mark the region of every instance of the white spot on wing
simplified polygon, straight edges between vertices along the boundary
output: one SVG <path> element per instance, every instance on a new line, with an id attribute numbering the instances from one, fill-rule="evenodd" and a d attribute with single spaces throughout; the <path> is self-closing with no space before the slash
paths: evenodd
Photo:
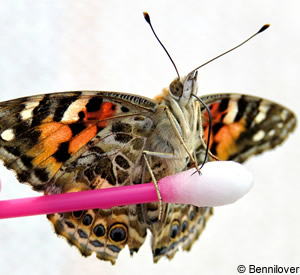
<path id="1" fill-rule="evenodd" d="M 280 115 L 281 119 L 284 121 L 287 119 L 288 115 L 289 112 L 285 109 L 283 110 L 282 111 Z"/>
<path id="2" fill-rule="evenodd" d="M 252 138 L 253 141 L 256 142 L 257 142 L 263 139 L 265 135 L 265 132 L 263 130 L 259 130 Z"/>
<path id="3" fill-rule="evenodd" d="M 233 99 L 229 101 L 228 111 L 229 109 L 229 111 L 224 118 L 224 122 L 225 124 L 229 124 L 233 123 L 238 112 L 238 110 L 237 99 Z"/>
<path id="4" fill-rule="evenodd" d="M 268 133 L 268 136 L 274 136 L 276 132 L 275 129 L 271 129 Z"/>
<path id="5" fill-rule="evenodd" d="M 12 129 L 9 129 L 5 130 L 3 133 L 2 131 L 1 137 L 3 140 L 8 141 L 12 141 L 15 137 L 15 135 Z"/>
<path id="6" fill-rule="evenodd" d="M 258 124 L 262 122 L 266 117 L 266 114 L 262 112 L 260 112 L 256 115 L 255 120 L 255 122 Z"/>
<path id="7" fill-rule="evenodd" d="M 39 105 L 39 101 L 30 101 L 25 104 L 25 108 L 22 110 L 20 114 L 22 119 L 24 120 L 28 119 L 32 117 L 32 113 L 33 109 Z"/>
<path id="8" fill-rule="evenodd" d="M 83 109 L 87 103 L 88 103 L 89 99 L 78 99 L 72 103 L 65 112 L 62 119 L 61 118 L 61 122 L 68 123 L 70 123 L 78 121 L 79 119 L 78 113 L 83 110 Z"/>
<path id="9" fill-rule="evenodd" d="M 266 119 L 266 115 L 270 107 L 269 105 L 262 104 L 261 103 L 259 107 L 258 110 L 259 108 L 259 112 L 256 116 L 255 119 L 254 119 L 257 124 L 261 123 L 262 121 Z"/>

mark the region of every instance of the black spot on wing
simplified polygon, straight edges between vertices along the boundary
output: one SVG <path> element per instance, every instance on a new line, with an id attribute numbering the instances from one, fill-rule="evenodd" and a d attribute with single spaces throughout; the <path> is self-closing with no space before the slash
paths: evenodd
<path id="1" fill-rule="evenodd" d="M 80 123 L 74 123 L 69 125 L 70 128 L 72 132 L 73 136 L 74 136 L 83 131 L 86 127 L 84 123 L 82 122 L 78 122 Z"/>
<path id="2" fill-rule="evenodd" d="M 131 257 L 133 254 L 138 252 L 140 250 L 137 248 L 132 248 L 131 247 L 130 252 Z"/>
<path id="3" fill-rule="evenodd" d="M 195 215 L 194 211 L 191 211 L 189 215 L 190 222 L 191 221 L 193 221 L 195 217 Z"/>
<path id="4" fill-rule="evenodd" d="M 82 221 L 83 225 L 88 226 L 92 223 L 93 219 L 91 215 L 90 214 L 86 214 L 88 215 L 85 215 Z"/>
<path id="5" fill-rule="evenodd" d="M 212 130 L 214 135 L 217 134 L 218 131 L 223 127 L 223 123 L 217 123 L 212 126 Z"/>
<path id="6" fill-rule="evenodd" d="M 162 255 L 166 254 L 167 250 L 167 247 L 163 247 L 159 248 L 156 248 L 154 252 L 153 253 L 153 257 L 161 256 Z"/>
<path id="7" fill-rule="evenodd" d="M 21 154 L 18 148 L 19 147 L 9 146 L 4 146 L 4 149 L 9 153 L 17 157 L 19 157 Z"/>
<path id="8" fill-rule="evenodd" d="M 35 175 L 39 180 L 43 182 L 47 182 L 49 179 L 49 173 L 45 170 L 47 169 L 41 168 L 35 168 L 34 171 Z"/>
<path id="9" fill-rule="evenodd" d="M 24 122 L 18 124 L 14 129 L 15 129 L 16 141 L 17 141 L 16 148 L 21 145 L 23 149 L 22 150 L 22 151 L 26 151 L 31 149 L 31 148 L 39 143 L 40 133 L 41 132 L 30 128 L 28 121 L 24 121 Z"/>
<path id="10" fill-rule="evenodd" d="M 104 129 L 106 128 L 104 127 L 102 127 L 97 125 L 97 134 L 100 134 L 98 133 Z"/>
<path id="11" fill-rule="evenodd" d="M 115 121 L 117 122 L 113 123 L 112 128 L 112 132 L 115 133 L 121 132 L 130 133 L 132 129 L 131 125 L 127 123 L 123 123 L 119 121 Z"/>
<path id="12" fill-rule="evenodd" d="M 113 166 L 110 159 L 106 157 L 100 157 L 102 158 L 98 158 L 102 161 L 97 161 L 90 164 L 88 168 L 84 170 L 84 176 L 92 183 L 92 182 L 95 178 L 100 176 L 102 178 L 107 180 L 111 185 L 115 185 L 116 183 L 116 179 L 114 175 Z M 94 187 L 91 183 L 90 187 Z"/>
<path id="13" fill-rule="evenodd" d="M 216 150 L 216 146 L 217 148 L 218 143 L 214 142 L 211 144 L 210 150 L 212 154 L 217 155 Z"/>
<path id="14" fill-rule="evenodd" d="M 28 172 L 24 171 L 23 171 L 19 173 L 18 172 L 17 177 L 19 182 L 28 182 L 29 178 L 30 178 L 30 174 Z"/>
<path id="15" fill-rule="evenodd" d="M 121 250 L 122 249 L 114 245 L 108 245 L 107 248 L 114 252 L 119 253 Z"/>
<path id="16" fill-rule="evenodd" d="M 103 100 L 101 97 L 94 97 L 90 99 L 86 106 L 87 113 L 88 112 L 96 112 L 101 109 L 101 107 Z"/>
<path id="17" fill-rule="evenodd" d="M 179 242 L 177 241 L 173 242 L 169 247 L 169 250 L 171 250 L 175 248 L 177 246 Z"/>
<path id="18" fill-rule="evenodd" d="M 185 232 L 188 227 L 188 225 L 187 221 L 184 221 L 181 225 L 181 232 Z"/>
<path id="19" fill-rule="evenodd" d="M 78 229 L 77 231 L 80 237 L 86 239 L 88 238 L 88 236 L 86 232 L 81 229 Z"/>
<path id="20" fill-rule="evenodd" d="M 122 168 L 126 170 L 129 168 L 130 168 L 130 166 L 128 162 L 125 158 L 120 155 L 116 156 L 115 160 L 118 165 Z"/>
<path id="21" fill-rule="evenodd" d="M 71 222 L 66 220 L 65 222 L 64 220 L 65 223 L 68 227 L 73 229 L 74 227 L 75 229 L 75 225 Z"/>
<path id="22" fill-rule="evenodd" d="M 229 99 L 225 98 L 227 99 L 222 99 L 220 103 L 219 108 L 218 108 L 220 112 L 221 112 L 225 111 L 228 107 Z"/>
<path id="23" fill-rule="evenodd" d="M 49 95 L 45 95 L 43 99 L 40 101 L 38 106 L 33 109 L 33 113 L 31 127 L 39 126 L 44 119 L 48 117 L 51 113 L 51 109 L 53 105 L 53 102 L 50 100 Z"/>
<path id="24" fill-rule="evenodd" d="M 174 223 L 171 228 L 170 235 L 170 237 L 174 239 L 179 233 L 179 225 L 178 223 Z"/>
<path id="25" fill-rule="evenodd" d="M 39 131 L 28 131 L 30 132 L 26 133 L 22 136 L 23 139 L 23 136 L 31 147 L 32 145 L 32 147 L 36 145 L 39 141 L 40 136 L 41 132 Z"/>
<path id="26" fill-rule="evenodd" d="M 26 121 L 23 121 L 19 123 L 15 126 L 15 133 L 16 137 L 17 137 L 23 134 L 30 129 L 31 125 L 30 125 L 29 121 L 25 120 Z"/>
<path id="27" fill-rule="evenodd" d="M 69 142 L 65 142 L 60 144 L 57 150 L 53 155 L 54 158 L 59 162 L 64 162 L 70 158 L 70 155 L 68 151 L 69 147 Z"/>
<path id="28" fill-rule="evenodd" d="M 127 107 L 123 106 L 121 108 L 122 113 L 123 112 L 129 112 L 129 109 Z"/>
<path id="29" fill-rule="evenodd" d="M 83 211 L 81 210 L 77 211 L 73 211 L 72 213 L 74 218 L 77 219 L 81 218 L 81 217 L 83 213 Z"/>
<path id="30" fill-rule="evenodd" d="M 94 172 L 94 167 L 89 167 L 91 168 L 87 168 L 84 172 L 84 175 L 87 177 L 90 182 L 93 181 L 96 176 Z"/>
<path id="31" fill-rule="evenodd" d="M 54 114 L 53 121 L 58 122 L 60 122 L 63 117 L 63 116 L 65 112 L 72 103 L 77 100 L 79 96 L 75 95 L 77 96 L 67 97 L 63 97 L 58 100 L 57 107 Z"/>
<path id="32" fill-rule="evenodd" d="M 106 231 L 105 232 L 105 227 L 101 224 L 97 224 L 99 225 L 96 225 L 93 231 L 94 233 L 97 237 L 101 237 L 105 235 Z"/>
<path id="33" fill-rule="evenodd" d="M 102 247 L 105 245 L 103 243 L 98 241 L 99 240 L 92 240 L 94 241 L 90 241 L 90 245 L 91 244 L 96 247 Z"/>
<path id="34" fill-rule="evenodd" d="M 81 110 L 78 114 L 79 118 L 79 121 L 82 121 L 85 117 L 85 113 L 82 111 Z"/>
<path id="35" fill-rule="evenodd" d="M 120 227 L 117 227 L 113 229 L 110 232 L 110 237 L 113 241 L 118 242 L 122 242 L 126 237 L 126 233 L 124 229 Z"/>
<path id="36" fill-rule="evenodd" d="M 106 152 L 99 147 L 95 146 L 94 146 L 90 148 L 90 151 L 97 154 L 97 155 L 101 155 L 105 153 Z M 88 145 L 92 145 L 94 143 L 92 142 Z"/>
<path id="37" fill-rule="evenodd" d="M 238 122 L 242 118 L 245 113 L 246 108 L 247 108 L 248 103 L 243 96 L 238 100 L 237 106 L 238 104 L 238 112 L 235 117 L 234 122 Z"/>
<path id="38" fill-rule="evenodd" d="M 127 134 L 119 133 L 118 132 L 115 136 L 115 141 L 117 141 L 121 143 L 128 143 L 132 138 L 132 136 Z"/>
<path id="39" fill-rule="evenodd" d="M 29 156 L 23 155 L 21 156 L 21 160 L 24 165 L 27 169 L 32 169 L 33 167 L 32 162 L 33 158 Z"/>

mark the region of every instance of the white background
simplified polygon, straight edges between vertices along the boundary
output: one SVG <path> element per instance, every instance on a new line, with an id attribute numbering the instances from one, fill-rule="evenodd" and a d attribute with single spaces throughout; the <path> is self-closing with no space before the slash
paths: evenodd
<path id="1" fill-rule="evenodd" d="M 0 101 L 40 93 L 74 90 L 108 90 L 134 93 L 150 97 L 155 96 L 175 78 L 175 72 L 169 60 L 158 44 L 142 16 L 144 10 L 149 11 L 155 29 L 176 63 L 181 74 L 186 74 L 197 66 L 237 44 L 255 32 L 265 23 L 270 23 L 272 27 L 241 48 L 199 70 L 199 93 L 241 92 L 268 98 L 289 107 L 300 117 L 299 107 L 300 39 L 299 1 L 255 0 L 223 0 L 206 1 L 202 0 L 130 1 L 113 0 L 109 1 L 67 1 L 63 0 L 39 1 L 8 1 L 0 0 Z M 83 259 L 75 247 L 71 247 L 62 239 L 55 236 L 47 219 L 43 216 L 4 220 L 0 220 L 0 274 L 89 274 L 217 274 L 238 274 L 236 269 L 239 264 L 263 266 L 300 266 L 299 175 L 300 142 L 298 130 L 284 144 L 275 150 L 251 159 L 246 165 L 255 174 L 255 186 L 247 196 L 233 205 L 217 208 L 206 229 L 190 252 L 179 252 L 171 262 L 165 259 L 153 265 L 149 238 L 137 255 L 130 259 L 127 248 L 122 251 L 115 266 L 92 257 Z M 28 186 L 19 184 L 12 173 L 1 167 L 2 188 L 0 199 L 30 196 L 36 195 Z"/>

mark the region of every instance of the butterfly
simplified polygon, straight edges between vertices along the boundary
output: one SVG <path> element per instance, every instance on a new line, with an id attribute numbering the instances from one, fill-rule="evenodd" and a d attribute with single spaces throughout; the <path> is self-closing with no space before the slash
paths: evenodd
<path id="1" fill-rule="evenodd" d="M 203 95 L 197 100 L 197 75 L 194 70 L 185 77 L 175 79 L 167 89 L 153 99 L 131 94 L 99 91 L 85 91 L 54 93 L 25 97 L 0 103 L 0 158 L 8 169 L 14 170 L 19 181 L 30 185 L 34 190 L 48 194 L 54 194 L 129 185 L 141 184 L 162 178 L 191 168 L 205 162 L 206 146 L 209 140 L 209 162 L 215 157 L 222 160 L 232 160 L 242 163 L 250 157 L 281 144 L 296 127 L 296 117 L 289 109 L 268 100 L 248 95 L 236 94 L 223 94 Z M 165 256 L 171 260 L 180 247 L 184 250 L 189 250 L 200 235 L 213 212 L 212 208 L 189 205 L 158 203 L 152 203 L 115 207 L 108 209 L 93 209 L 63 213 L 50 214 L 46 217 L 52 222 L 56 233 L 78 248 L 82 255 L 88 256 L 94 253 L 100 259 L 115 263 L 120 251 L 127 245 L 132 256 L 144 244 L 148 228 L 152 235 L 152 250 L 154 262 Z M 211 120 L 207 110 L 201 102 L 207 105 L 211 114 Z M 212 131 L 208 135 L 210 121 Z"/>
<path id="2" fill-rule="evenodd" d="M 200 134 L 207 139 L 208 125 L 207 110 L 191 95 L 197 93 L 196 79 L 189 75 L 185 78 L 174 80 L 169 87 L 153 100 L 136 95 L 111 92 L 89 91 L 54 93 L 20 98 L 0 103 L 0 158 L 8 169 L 14 170 L 20 182 L 30 184 L 34 190 L 50 194 L 138 184 L 152 181 L 151 176 L 146 167 L 143 151 L 150 152 L 147 158 L 156 179 L 188 169 L 194 165 L 177 136 L 171 122 L 173 122 L 197 164 L 202 163 L 205 153 Z M 66 238 L 69 243 L 76 246 L 85 257 L 95 252 L 98 258 L 115 262 L 120 251 L 127 245 L 131 254 L 138 251 L 145 240 L 148 228 L 152 234 L 152 250 L 155 263 L 163 256 L 172 258 L 180 246 L 185 250 L 189 250 L 204 228 L 207 221 L 212 214 L 212 208 L 177 204 L 162 204 L 162 218 L 158 219 L 159 210 L 158 203 L 125 206 L 108 209 L 93 209 L 68 213 L 51 214 L 46 217 L 53 223 L 56 233 Z M 212 116 L 212 132 L 210 138 L 210 152 L 220 159 L 243 162 L 250 157 L 281 144 L 296 125 L 296 118 L 292 111 L 268 100 L 248 95 L 234 94 L 201 95 L 201 100 L 208 105 Z M 201 124 L 198 117 L 202 118 Z"/>

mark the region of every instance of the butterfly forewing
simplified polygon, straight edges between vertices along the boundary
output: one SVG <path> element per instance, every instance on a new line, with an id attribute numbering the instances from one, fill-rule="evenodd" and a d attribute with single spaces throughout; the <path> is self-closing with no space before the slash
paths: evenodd
<path id="1" fill-rule="evenodd" d="M 210 137 L 210 151 L 219 158 L 223 160 L 233 160 L 242 163 L 251 156 L 272 148 L 280 144 L 287 138 L 288 134 L 294 130 L 296 126 L 296 118 L 293 112 L 286 108 L 278 104 L 268 100 L 249 95 L 233 94 L 218 94 L 214 95 L 203 96 L 202 99 L 209 107 L 212 115 L 212 134 Z M 208 118 L 207 111 L 203 110 L 204 115 L 203 122 L 205 137 L 207 140 L 208 128 Z"/>
<path id="2" fill-rule="evenodd" d="M 156 106 L 156 104 L 141 97 L 123 94 L 98 92 L 70 92 L 29 97 L 1 103 L 0 116 L 1 131 L 0 136 L 0 157 L 8 168 L 16 171 L 19 181 L 29 183 L 36 190 L 41 190 L 48 194 L 77 191 L 135 184 L 141 183 L 142 166 L 140 159 L 147 137 L 152 131 L 153 122 L 150 117 Z M 135 205 L 105 210 L 89 210 L 80 216 L 72 213 L 49 215 L 48 217 L 54 224 L 56 232 L 66 237 L 71 244 L 75 244 L 84 255 L 90 255 L 93 250 L 99 258 L 114 262 L 120 250 L 127 244 L 132 251 L 137 251 L 144 240 L 146 235 L 146 230 L 142 221 L 138 221 L 138 211 Z"/>

